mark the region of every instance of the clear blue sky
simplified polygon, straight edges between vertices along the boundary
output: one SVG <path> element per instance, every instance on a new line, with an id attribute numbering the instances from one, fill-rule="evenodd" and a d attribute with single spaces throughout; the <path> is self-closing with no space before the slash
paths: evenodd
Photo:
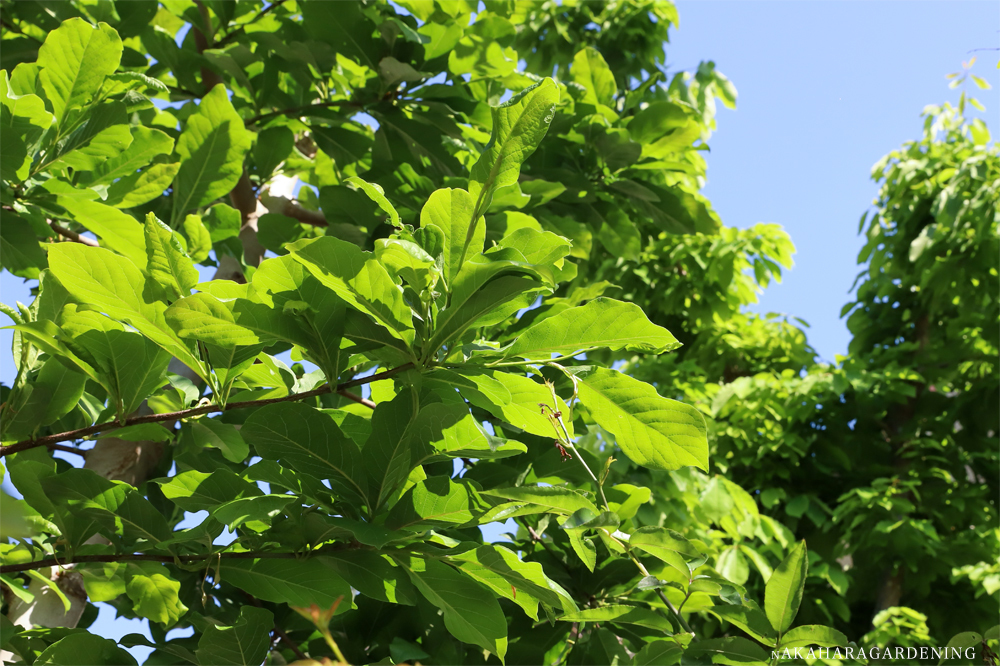
<path id="1" fill-rule="evenodd" d="M 717 132 L 712 139 L 706 193 L 727 225 L 745 227 L 761 222 L 777 222 L 787 228 L 798 248 L 795 266 L 781 285 L 772 285 L 762 299 L 760 309 L 797 315 L 811 323 L 810 341 L 827 361 L 846 352 L 849 336 L 839 314 L 857 270 L 855 260 L 860 244 L 856 224 L 878 191 L 869 178 L 870 165 L 903 142 L 921 136 L 920 113 L 924 105 L 957 99 L 958 92 L 946 89 L 945 74 L 959 70 L 972 49 L 1000 46 L 1000 4 L 993 1 L 911 2 L 736 2 L 679 0 L 681 24 L 667 50 L 669 70 L 694 69 L 701 60 L 712 59 L 740 90 L 737 111 L 720 108 Z M 999 131 L 1000 81 L 996 67 L 1000 51 L 982 51 L 973 71 L 993 84 L 993 90 L 975 92 L 987 108 L 986 119 L 995 133 Z M 112 638 L 141 629 L 143 622 L 114 621 L 114 611 L 105 605 L 94 629 Z M 0 300 L 30 302 L 27 287 L 5 272 L 0 277 Z M 9 385 L 14 375 L 8 331 L 0 331 L 0 380 Z"/>
<path id="2" fill-rule="evenodd" d="M 855 260 L 862 243 L 857 231 L 859 218 L 869 207 L 878 190 L 869 177 L 872 164 L 905 141 L 921 137 L 921 111 L 925 105 L 958 100 L 958 92 L 947 89 L 946 74 L 960 70 L 962 61 L 978 54 L 973 71 L 994 85 L 988 92 L 972 88 L 987 108 L 984 117 L 995 137 L 1000 130 L 1000 78 L 997 66 L 1000 50 L 968 54 L 968 50 L 1000 47 L 1000 3 L 993 1 L 768 2 L 679 0 L 680 25 L 666 51 L 670 70 L 695 68 L 700 60 L 712 60 L 735 84 L 740 94 L 735 112 L 720 106 L 717 133 L 711 138 L 706 193 L 726 225 L 744 228 L 759 222 L 779 223 L 789 232 L 798 250 L 794 266 L 780 285 L 772 285 L 761 298 L 760 311 L 789 313 L 810 323 L 809 340 L 826 361 L 846 352 L 850 337 L 839 315 L 857 271 Z"/>

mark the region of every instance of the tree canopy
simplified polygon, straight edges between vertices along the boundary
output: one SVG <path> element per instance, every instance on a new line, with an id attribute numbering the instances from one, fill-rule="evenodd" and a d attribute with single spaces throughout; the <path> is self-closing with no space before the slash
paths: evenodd
<path id="1" fill-rule="evenodd" d="M 15 379 L 0 388 L 3 472 L 23 498 L 3 497 L 1 651 L 27 664 L 134 664 L 125 647 L 152 647 L 149 664 L 374 663 L 642 664 L 767 662 L 787 649 L 818 647 L 873 651 L 891 645 L 996 649 L 1000 577 L 997 505 L 998 215 L 1000 159 L 984 124 L 962 118 L 970 99 L 926 110 L 926 135 L 876 164 L 877 212 L 860 222 L 866 241 L 853 301 L 843 309 L 854 338 L 847 359 L 818 364 L 800 322 L 745 309 L 792 262 L 792 241 L 776 224 L 727 229 L 701 193 L 717 103 L 735 106 L 736 88 L 708 61 L 692 72 L 668 72 L 664 53 L 677 8 L 664 0 L 579 3 L 538 0 L 351 2 L 80 2 L 2 4 L 0 263 L 33 285 L 34 302 L 2 307 L 14 330 Z M 149 622 L 150 634 L 110 640 L 89 631 L 99 602 Z M 508 521 L 509 540 L 489 543 L 479 526 Z"/>

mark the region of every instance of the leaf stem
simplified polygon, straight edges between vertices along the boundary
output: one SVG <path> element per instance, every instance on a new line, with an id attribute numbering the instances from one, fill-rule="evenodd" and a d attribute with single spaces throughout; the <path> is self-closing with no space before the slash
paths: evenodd
<path id="1" fill-rule="evenodd" d="M 41 446 L 46 446 L 60 442 L 74 440 L 98 433 L 112 431 L 125 426 L 147 423 L 167 422 L 204 414 L 251 407 L 260 407 L 271 404 L 292 401 L 298 401 L 334 392 L 350 398 L 374 408 L 374 404 L 353 394 L 348 394 L 347 389 L 390 377 L 413 367 L 413 363 L 408 362 L 394 368 L 366 377 L 354 379 L 332 387 L 328 384 L 314 390 L 281 397 L 254 401 L 231 402 L 223 406 L 215 404 L 204 405 L 185 410 L 160 414 L 151 414 L 127 418 L 123 422 L 111 421 L 36 439 L 26 440 L 5 446 L 0 446 L 0 457 Z"/>
<path id="2" fill-rule="evenodd" d="M 680 613 L 667 598 L 662 589 L 657 588 L 656 591 L 661 600 L 674 616 L 685 631 L 692 634 L 692 636 L 696 636 L 686 620 L 682 617 Z M 644 576 L 650 576 L 649 572 L 642 563 L 638 559 L 630 549 L 628 552 L 630 558 Z"/>

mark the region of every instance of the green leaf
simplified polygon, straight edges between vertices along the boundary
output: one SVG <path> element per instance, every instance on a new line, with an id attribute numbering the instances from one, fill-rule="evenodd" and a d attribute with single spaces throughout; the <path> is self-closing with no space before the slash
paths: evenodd
<path id="1" fill-rule="evenodd" d="M 708 447 L 706 426 L 701 413 L 694 407 L 659 396 L 652 386 L 610 369 L 596 368 L 582 376 L 578 384 L 580 399 L 600 426 L 615 434 L 617 444 L 630 459 L 637 464 L 654 469 L 674 470 L 691 465 L 704 470 L 708 470 Z"/>
<path id="2" fill-rule="evenodd" d="M 210 233 L 199 216 L 193 215 L 187 215 L 182 224 L 182 229 L 187 240 L 188 254 L 193 262 L 199 263 L 205 260 L 209 255 L 212 249 L 212 239 Z"/>
<path id="3" fill-rule="evenodd" d="M 485 545 L 449 557 L 461 567 L 462 572 L 490 588 L 497 594 L 519 605 L 529 617 L 538 620 L 537 605 L 541 602 L 567 612 L 575 612 L 578 606 L 564 589 L 546 576 L 540 564 L 536 562 L 524 562 L 511 550 L 502 546 Z"/>
<path id="4" fill-rule="evenodd" d="M 110 159 L 104 160 L 91 171 L 80 176 L 80 184 L 92 187 L 99 185 L 109 185 L 116 180 L 130 176 L 138 170 L 150 164 L 156 156 L 171 153 L 175 141 L 167 134 L 159 130 L 136 125 L 131 131 L 132 140 L 127 149 Z"/>
<path id="5" fill-rule="evenodd" d="M 232 463 L 242 463 L 249 454 L 249 447 L 242 436 L 243 431 L 236 429 L 233 425 L 221 422 L 217 419 L 204 418 L 195 420 L 190 423 L 191 434 L 195 443 L 201 446 L 210 447 L 219 449 L 224 457 Z"/>
<path id="6" fill-rule="evenodd" d="M 176 151 L 180 158 L 180 166 L 174 181 L 172 226 L 177 226 L 187 212 L 206 205 L 230 192 L 243 173 L 243 160 L 252 143 L 252 135 L 244 128 L 244 123 L 231 104 L 224 85 L 219 84 L 203 97 L 196 113 L 190 117 L 176 145 Z"/>
<path id="7" fill-rule="evenodd" d="M 491 108 L 493 127 L 491 138 L 483 153 L 472 168 L 469 184 L 469 191 L 476 200 L 474 217 L 477 218 L 487 210 L 497 189 L 516 183 L 521 166 L 534 151 L 546 133 L 554 115 L 554 110 L 559 98 L 559 88 L 549 77 L 522 91 L 500 106 Z"/>
<path id="8" fill-rule="evenodd" d="M 96 201 L 90 201 L 61 195 L 56 200 L 69 214 L 72 219 L 97 235 L 103 247 L 107 247 L 127 257 L 138 268 L 145 269 L 147 262 L 146 246 L 142 225 L 133 217 L 115 208 Z"/>
<path id="9" fill-rule="evenodd" d="M 199 275 L 190 258 L 186 256 L 175 233 L 152 214 L 148 212 L 144 227 L 145 246 L 147 260 L 146 269 L 151 278 L 164 289 L 170 301 L 189 295 L 194 287 L 199 281 Z"/>
<path id="10" fill-rule="evenodd" d="M 584 564 L 590 572 L 594 572 L 597 560 L 597 552 L 593 537 L 584 536 L 584 531 L 570 530 L 566 532 L 573 550 Z"/>
<path id="11" fill-rule="evenodd" d="M 47 263 L 46 255 L 38 241 L 37 235 L 28 221 L 11 212 L 4 211 L 3 223 L 0 227 L 0 267 L 15 275 L 28 279 L 38 279 L 40 270 L 44 269 Z"/>
<path id="12" fill-rule="evenodd" d="M 49 250 L 50 271 L 75 298 L 98 308 L 111 317 L 129 324 L 155 343 L 171 353 L 187 366 L 197 371 L 202 368 L 202 363 L 175 335 L 167 325 L 163 314 L 166 308 L 161 302 L 147 303 L 142 296 L 141 288 L 145 281 L 143 275 L 129 260 L 102 248 L 85 247 L 74 243 L 60 243 Z"/>
<path id="13" fill-rule="evenodd" d="M 774 630 L 769 622 L 766 614 L 754 605 L 747 604 L 743 605 L 715 605 L 705 609 L 720 618 L 729 622 L 745 631 L 758 641 L 773 647 L 776 643 L 777 637 Z"/>
<path id="14" fill-rule="evenodd" d="M 545 385 L 523 375 L 492 370 L 479 373 L 468 372 L 459 376 L 435 372 L 435 377 L 446 378 L 447 383 L 458 387 L 463 396 L 473 404 L 516 427 L 535 435 L 551 438 L 557 436 L 557 431 L 547 417 L 542 414 L 539 404 L 543 403 L 567 416 L 570 412 L 563 399 L 557 397 L 556 404 L 552 406 L 552 394 Z M 573 423 L 564 418 L 564 424 L 572 437 Z"/>
<path id="15" fill-rule="evenodd" d="M 610 69 L 600 52 L 592 47 L 588 47 L 578 52 L 574 57 L 572 68 L 572 77 L 573 81 L 583 86 L 587 91 L 583 101 L 595 104 L 601 104 L 610 108 L 614 106 L 614 97 L 618 88 Z"/>
<path id="16" fill-rule="evenodd" d="M 132 143 L 132 136 L 129 130 L 127 108 L 122 102 L 104 102 L 88 110 L 82 123 L 78 125 L 64 138 L 60 140 L 44 162 L 49 167 L 69 167 L 77 171 L 90 171 L 96 168 L 109 158 L 117 157 Z"/>
<path id="17" fill-rule="evenodd" d="M 224 503 L 245 496 L 255 496 L 261 494 L 258 488 L 230 471 L 219 469 L 210 474 L 193 470 L 179 473 L 160 485 L 160 489 L 166 497 L 183 510 L 191 512 L 211 510 Z"/>
<path id="18" fill-rule="evenodd" d="M 633 666 L 671 666 L 677 663 L 683 653 L 683 648 L 675 642 L 668 640 L 657 640 L 646 644 L 635 656 L 633 662 Z"/>
<path id="19" fill-rule="evenodd" d="M 15 441 L 29 436 L 38 428 L 51 424 L 71 411 L 81 399 L 87 380 L 86 376 L 69 368 L 56 357 L 49 356 L 43 363 L 36 377 L 28 385 L 30 391 L 25 402 L 15 412 L 5 411 L 3 439 L 7 441 Z"/>
<path id="20" fill-rule="evenodd" d="M 581 610 L 563 615 L 557 618 L 561 621 L 574 622 L 603 622 L 633 624 L 653 629 L 672 631 L 673 627 L 666 618 L 652 610 L 638 606 L 619 604 Z"/>
<path id="21" fill-rule="evenodd" d="M 110 539 L 117 541 L 123 540 L 137 544 L 136 548 L 148 548 L 168 538 L 170 531 L 163 515 L 130 485 L 106 479 L 88 469 L 72 469 L 42 480 L 42 485 L 47 495 L 56 505 L 69 514 L 94 523 L 91 533 L 98 531 Z"/>
<path id="22" fill-rule="evenodd" d="M 638 529 L 630 535 L 629 542 L 630 547 L 636 548 L 656 557 L 686 576 L 691 575 L 685 559 L 697 560 L 701 555 L 695 546 L 677 532 L 664 528 L 652 526 L 647 526 Z"/>
<path id="23" fill-rule="evenodd" d="M 659 139 L 669 132 L 676 131 L 688 125 L 691 121 L 686 110 L 678 104 L 664 101 L 652 102 L 645 108 L 637 112 L 628 125 L 628 131 L 634 140 L 643 145 L 650 144 Z"/>
<path id="24" fill-rule="evenodd" d="M 112 396 L 119 418 L 123 418 L 135 411 L 150 394 L 165 383 L 162 378 L 171 356 L 146 338 L 119 323 L 92 311 L 81 311 L 75 306 L 67 306 L 62 312 L 63 330 L 67 335 L 66 344 L 82 359 L 89 363 L 101 377 L 104 385 Z"/>
<path id="25" fill-rule="evenodd" d="M 393 565 L 388 556 L 368 550 L 348 550 L 329 555 L 327 559 L 331 566 L 354 588 L 364 595 L 383 602 L 410 605 L 416 605 L 416 590 L 402 568 Z"/>
<path id="26" fill-rule="evenodd" d="M 458 640 L 479 646 L 493 653 L 503 662 L 507 649 L 507 622 L 496 598 L 478 583 L 447 565 L 412 553 L 405 559 L 403 554 L 397 558 L 406 569 L 414 584 L 424 597 L 443 612 L 445 625 L 449 632 Z"/>
<path id="27" fill-rule="evenodd" d="M 716 570 L 727 579 L 739 585 L 743 585 L 747 580 L 749 576 L 749 567 L 738 545 L 734 545 L 727 548 L 719 555 L 716 566 Z"/>
<path id="28" fill-rule="evenodd" d="M 375 183 L 370 183 L 356 176 L 350 176 L 345 179 L 345 181 L 353 184 L 359 188 L 389 216 L 392 226 L 397 227 L 401 226 L 400 218 L 398 213 L 386 197 L 383 188 L 379 185 Z"/>
<path id="29" fill-rule="evenodd" d="M 39 79 L 47 97 L 52 105 L 55 116 L 60 125 L 65 121 L 68 110 L 88 104 L 101 87 L 105 77 L 117 69 L 123 52 L 122 42 L 115 30 L 103 22 L 96 27 L 79 18 L 72 18 L 62 23 L 60 27 L 48 34 L 38 53 Z"/>
<path id="30" fill-rule="evenodd" d="M 460 479 L 454 480 L 448 477 L 438 476 L 419 481 L 403 495 L 393 507 L 385 521 L 385 526 L 392 530 L 404 529 L 414 531 L 437 527 L 447 527 L 471 522 L 484 513 L 488 507 L 480 498 L 476 488 L 471 482 Z"/>
<path id="31" fill-rule="evenodd" d="M 180 167 L 179 162 L 170 163 L 154 164 L 138 172 L 122 178 L 116 181 L 108 187 L 108 196 L 106 203 L 111 206 L 121 209 L 127 209 L 147 203 L 163 195 L 165 190 L 171 186 Z"/>
<path id="32" fill-rule="evenodd" d="M 241 430 L 242 435 L 261 457 L 279 462 L 301 472 L 323 479 L 328 479 L 335 492 L 366 502 L 368 494 L 361 453 L 356 443 L 343 433 L 330 416 L 302 403 L 291 402 L 266 406 L 255 411 L 247 420 Z"/>
<path id="33" fill-rule="evenodd" d="M 808 556 L 805 540 L 796 544 L 767 581 L 765 591 L 765 609 L 769 620 L 780 636 L 790 628 L 801 603 L 805 582 L 808 572 Z"/>
<path id="34" fill-rule="evenodd" d="M 365 252 L 353 244 L 329 236 L 318 239 L 301 241 L 288 246 L 292 256 L 306 267 L 322 284 L 331 289 L 340 297 L 361 311 L 371 315 L 394 335 L 408 345 L 412 345 L 414 333 L 411 313 L 403 298 L 402 293 L 373 253 Z"/>
<path id="35" fill-rule="evenodd" d="M 801 625 L 788 630 L 781 638 L 780 647 L 785 648 L 804 647 L 813 645 L 823 647 L 840 647 L 847 646 L 848 640 L 846 636 L 833 628 L 821 625 Z"/>
<path id="36" fill-rule="evenodd" d="M 249 346 L 259 344 L 263 339 L 254 330 L 237 324 L 233 309 L 236 304 L 232 301 L 222 301 L 209 293 L 202 291 L 175 301 L 165 312 L 165 319 L 181 338 L 192 338 L 223 347 Z"/>
<path id="37" fill-rule="evenodd" d="M 506 499 L 518 503 L 538 505 L 551 512 L 568 515 L 572 514 L 582 509 L 589 510 L 596 516 L 599 512 L 594 504 L 580 493 L 568 488 L 543 486 L 520 486 L 514 487 L 483 490 L 482 494 Z"/>
<path id="38" fill-rule="evenodd" d="M 685 664 L 689 659 L 691 663 L 712 663 L 736 665 L 747 664 L 760 664 L 768 662 L 768 654 L 761 648 L 744 637 L 734 636 L 721 638 L 704 639 L 690 645 L 684 653 Z"/>
<path id="39" fill-rule="evenodd" d="M 338 612 L 345 612 L 351 608 L 352 593 L 346 581 L 336 574 L 330 562 L 325 557 L 312 557 L 303 559 L 287 559 L 223 560 L 221 571 L 222 580 L 230 583 L 259 599 L 275 603 L 286 603 L 291 606 L 308 607 L 314 603 L 324 610 L 339 602 Z"/>
<path id="40" fill-rule="evenodd" d="M 69 635 L 51 644 L 36 657 L 34 663 L 38 666 L 93 666 L 97 664 L 104 666 L 136 666 L 137 662 L 128 652 L 118 646 L 115 641 L 84 632 Z"/>
<path id="41" fill-rule="evenodd" d="M 236 531 L 239 527 L 243 526 L 256 532 L 263 532 L 272 525 L 272 521 L 283 513 L 286 506 L 297 499 L 294 495 L 286 494 L 269 494 L 240 498 L 227 502 L 218 507 L 211 512 L 212 517 L 220 523 L 225 524 L 230 531 Z"/>
<path id="42" fill-rule="evenodd" d="M 180 582 L 168 577 L 166 569 L 159 565 L 146 563 L 130 563 L 127 568 L 126 592 L 134 605 L 134 610 L 138 615 L 159 623 L 168 628 L 174 625 L 189 609 L 179 600 Z"/>
<path id="43" fill-rule="evenodd" d="M 653 353 L 660 353 L 678 348 L 680 344 L 667 330 L 651 323 L 639 307 L 633 304 L 600 297 L 589 302 L 585 305 L 565 310 L 526 329 L 507 350 L 504 355 L 546 359 L 548 353 L 566 353 L 593 347 L 606 347 L 616 351 L 621 349 Z"/>
<path id="44" fill-rule="evenodd" d="M 420 213 L 420 228 L 434 226 L 442 231 L 444 239 L 442 258 L 443 263 L 442 274 L 446 285 L 451 287 L 465 260 L 483 252 L 486 232 L 485 224 L 480 217 L 473 220 L 475 202 L 472 195 L 466 190 L 446 188 L 434 191 L 428 199 Z"/>
<path id="45" fill-rule="evenodd" d="M 270 635 L 275 625 L 273 614 L 266 609 L 244 606 L 240 610 L 238 620 L 231 626 L 209 625 L 199 639 L 196 655 L 199 664 L 230 664 L 244 666 L 259 666 L 265 658 L 270 648 Z"/>

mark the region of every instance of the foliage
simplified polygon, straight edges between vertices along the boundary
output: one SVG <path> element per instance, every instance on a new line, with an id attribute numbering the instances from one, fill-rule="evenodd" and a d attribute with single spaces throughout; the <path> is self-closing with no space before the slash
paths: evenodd
<path id="1" fill-rule="evenodd" d="M 890 561 L 929 572 L 928 583 L 908 582 L 904 609 L 882 616 L 868 644 L 881 644 L 900 618 L 926 613 L 930 627 L 984 630 L 982 609 L 996 602 L 996 563 L 995 437 L 982 406 L 995 399 L 997 300 L 974 286 L 995 283 L 997 158 L 978 125 L 966 126 L 950 108 L 930 116 L 933 133 L 886 162 L 882 203 L 850 322 L 856 337 L 851 358 L 836 367 L 819 365 L 795 323 L 742 311 L 791 261 L 792 243 L 780 228 L 727 229 L 700 193 L 716 101 L 735 105 L 735 89 L 710 63 L 667 77 L 663 47 L 677 10 L 664 1 L 585 3 L 411 0 L 395 3 L 274 2 L 5 3 L 0 100 L 3 126 L 2 267 L 37 284 L 34 303 L 3 311 L 14 322 L 17 378 L 2 394 L 4 470 L 25 499 L 4 498 L 3 583 L 9 594 L 0 648 L 34 663 L 133 663 L 120 646 L 154 647 L 149 663 L 283 663 L 308 657 L 354 663 L 746 663 L 767 660 L 767 649 L 841 645 L 868 631 L 877 577 Z M 85 631 L 100 601 L 150 622 L 152 643 L 137 634 L 110 642 Z M 976 598 L 964 616 L 929 602 L 933 580 Z M 485 543 L 478 526 L 504 520 L 513 541 Z M 872 437 L 888 419 L 899 427 L 876 452 Z M 925 312 L 931 341 L 920 353 L 916 323 Z M 977 528 L 953 537 L 944 528 L 972 517 Z M 946 279 L 962 274 L 967 308 Z M 196 636 L 166 640 L 168 630 L 185 626 Z M 38 621 L 54 594 L 56 620 Z"/>

